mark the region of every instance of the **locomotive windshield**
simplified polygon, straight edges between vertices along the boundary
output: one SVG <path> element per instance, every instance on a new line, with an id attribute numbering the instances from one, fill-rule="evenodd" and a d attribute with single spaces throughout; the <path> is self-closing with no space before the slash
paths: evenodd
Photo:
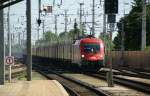
<path id="1" fill-rule="evenodd" d="M 86 44 L 82 45 L 84 46 L 84 52 L 87 53 L 96 53 L 100 52 L 100 45 L 99 44 L 91 43 L 90 44 Z"/>

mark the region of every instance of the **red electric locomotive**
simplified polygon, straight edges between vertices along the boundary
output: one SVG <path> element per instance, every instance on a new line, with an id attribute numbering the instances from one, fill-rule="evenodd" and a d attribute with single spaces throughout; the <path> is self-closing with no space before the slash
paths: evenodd
<path id="1" fill-rule="evenodd" d="M 104 44 L 102 40 L 91 36 L 88 36 L 88 37 L 80 39 L 81 40 L 76 40 L 76 42 L 75 43 L 69 42 L 64 42 L 54 43 L 49 42 L 45 44 L 40 44 L 45 46 L 40 46 L 36 48 L 33 49 L 33 58 L 34 56 L 36 60 L 34 61 L 38 61 L 38 64 L 41 60 L 42 61 L 41 63 L 45 62 L 45 63 L 49 64 L 49 66 L 56 66 L 65 69 L 71 69 L 71 70 L 75 69 L 82 70 L 80 69 L 87 71 L 98 71 L 102 66 L 103 68 L 104 52 Z M 53 65 L 50 65 L 51 63 Z"/>
<path id="2" fill-rule="evenodd" d="M 103 65 L 104 55 L 105 57 L 104 52 L 104 44 L 102 40 L 100 39 L 99 39 L 92 37 L 87 37 L 89 38 L 85 38 L 80 40 L 80 48 L 81 56 L 82 68 L 84 69 L 88 69 L 96 71 L 100 69 Z"/>

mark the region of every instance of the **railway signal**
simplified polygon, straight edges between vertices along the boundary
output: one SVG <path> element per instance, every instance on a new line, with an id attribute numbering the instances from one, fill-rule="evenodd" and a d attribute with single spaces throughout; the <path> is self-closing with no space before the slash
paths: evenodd
<path id="1" fill-rule="evenodd" d="M 116 15 L 112 14 L 109 14 L 108 17 L 108 23 L 115 23 L 116 21 Z"/>
<path id="2" fill-rule="evenodd" d="M 105 0 L 105 14 L 117 14 L 118 12 L 118 0 Z"/>
<path id="3" fill-rule="evenodd" d="M 108 16 L 107 20 L 108 18 L 108 22 L 110 26 L 109 25 L 110 31 L 110 38 L 109 38 L 111 42 L 112 40 L 112 33 L 114 30 L 114 25 L 116 21 L 116 15 L 114 15 L 118 13 L 118 0 L 105 0 L 104 4 L 105 10 L 104 9 L 105 13 L 105 14 L 109 15 Z M 109 55 L 110 58 L 108 59 L 110 60 L 109 65 L 110 70 L 107 74 L 108 85 L 109 87 L 113 87 L 114 86 L 113 82 L 113 78 L 112 65 L 112 55 L 111 57 L 112 48 L 111 43 L 110 45 L 108 45 L 110 55 L 109 53 L 110 57 Z"/>

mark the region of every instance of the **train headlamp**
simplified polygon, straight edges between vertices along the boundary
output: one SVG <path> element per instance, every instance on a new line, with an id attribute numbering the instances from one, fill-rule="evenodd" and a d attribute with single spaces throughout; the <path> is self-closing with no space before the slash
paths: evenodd
<path id="1" fill-rule="evenodd" d="M 84 58 L 86 56 L 82 54 L 81 57 Z"/>

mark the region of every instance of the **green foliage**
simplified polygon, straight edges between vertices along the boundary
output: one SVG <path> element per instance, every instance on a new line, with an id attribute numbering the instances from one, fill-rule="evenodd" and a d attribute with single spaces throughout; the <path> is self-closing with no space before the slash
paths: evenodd
<path id="1" fill-rule="evenodd" d="M 70 36 L 69 38 L 69 33 L 67 32 L 63 32 L 59 34 L 59 41 L 64 41 L 71 40 Z"/>
<path id="2" fill-rule="evenodd" d="M 50 31 L 46 31 L 48 32 L 44 33 L 44 35 L 41 39 L 36 41 L 35 44 L 36 46 L 40 45 L 41 47 L 41 44 L 45 44 L 49 42 L 52 42 L 60 40 L 59 39 L 58 35 Z"/>
<path id="3" fill-rule="evenodd" d="M 147 49 L 146 47 L 144 51 L 149 51 L 150 53 L 150 46 L 147 46 Z"/>
<path id="4" fill-rule="evenodd" d="M 59 34 L 59 38 L 62 40 L 73 40 L 77 38 L 79 33 L 77 33 L 81 31 L 78 29 L 72 29 L 68 32 L 63 32 Z"/>
<path id="5" fill-rule="evenodd" d="M 78 37 L 78 35 L 80 31 L 77 27 L 77 29 L 71 29 L 69 32 L 69 36 L 73 39 L 77 39 Z"/>
<path id="6" fill-rule="evenodd" d="M 45 33 L 43 39 L 47 41 L 56 41 L 58 38 L 57 34 L 53 33 L 50 31 L 49 31 Z"/>
<path id="7" fill-rule="evenodd" d="M 112 51 L 114 47 L 113 41 L 112 43 L 111 39 L 110 41 L 109 34 L 103 35 L 105 34 L 102 34 L 98 37 L 103 40 L 105 45 L 106 50 L 110 50 L 110 47 Z"/>
<path id="8" fill-rule="evenodd" d="M 63 41 L 61 42 L 66 41 L 70 41 L 78 39 L 80 37 L 77 35 L 82 34 L 78 32 L 80 32 L 80 29 L 78 29 L 76 21 L 74 24 L 74 28 L 72 29 L 68 32 L 63 32 L 58 35 L 50 31 L 46 32 L 42 38 L 42 39 L 36 41 L 36 45 L 40 45 L 45 42 L 48 41 L 48 42 L 50 41 L 54 42 L 53 41 L 55 42 L 56 41 L 60 42 Z M 85 34 L 87 33 L 83 32 L 85 36 Z"/>
<path id="9" fill-rule="evenodd" d="M 47 41 L 60 41 L 58 42 L 65 41 L 69 41 L 73 40 L 78 39 L 78 37 L 80 30 L 78 29 L 76 21 L 75 21 L 74 25 L 74 29 L 72 29 L 68 32 L 63 32 L 58 35 L 50 31 L 46 32 L 42 38 L 43 39 L 41 39 L 37 41 L 36 42 L 37 45 Z M 84 34 L 86 33 L 84 32 L 83 32 Z"/>
<path id="10" fill-rule="evenodd" d="M 141 43 L 141 39 L 142 25 L 142 4 L 141 0 L 134 0 L 134 2 L 132 4 L 132 9 L 129 14 L 124 17 L 120 19 L 119 23 L 124 23 L 125 40 L 125 50 L 140 50 Z M 150 23 L 150 5 L 147 5 L 147 21 L 146 19 L 147 23 L 147 45 L 150 45 L 150 27 L 149 29 Z M 122 40 L 121 35 L 122 30 L 121 26 L 118 26 L 118 34 L 115 38 L 113 42 L 114 42 L 115 46 L 116 49 L 120 49 L 121 47 L 120 48 L 121 44 L 121 38 Z"/>
<path id="11" fill-rule="evenodd" d="M 120 34 L 116 34 L 118 35 L 115 37 L 113 42 L 115 43 L 115 47 L 114 45 L 115 49 L 121 49 L 121 38 Z"/>
<path id="12" fill-rule="evenodd" d="M 75 27 L 68 32 L 63 32 L 59 34 L 59 38 L 62 40 L 75 40 L 80 38 L 79 35 L 80 34 L 84 33 L 83 34 L 84 36 L 83 37 L 87 34 L 83 31 L 84 32 L 80 33 L 80 29 L 78 29 L 78 27 L 76 26 L 78 26 L 75 20 L 74 26 Z"/>

